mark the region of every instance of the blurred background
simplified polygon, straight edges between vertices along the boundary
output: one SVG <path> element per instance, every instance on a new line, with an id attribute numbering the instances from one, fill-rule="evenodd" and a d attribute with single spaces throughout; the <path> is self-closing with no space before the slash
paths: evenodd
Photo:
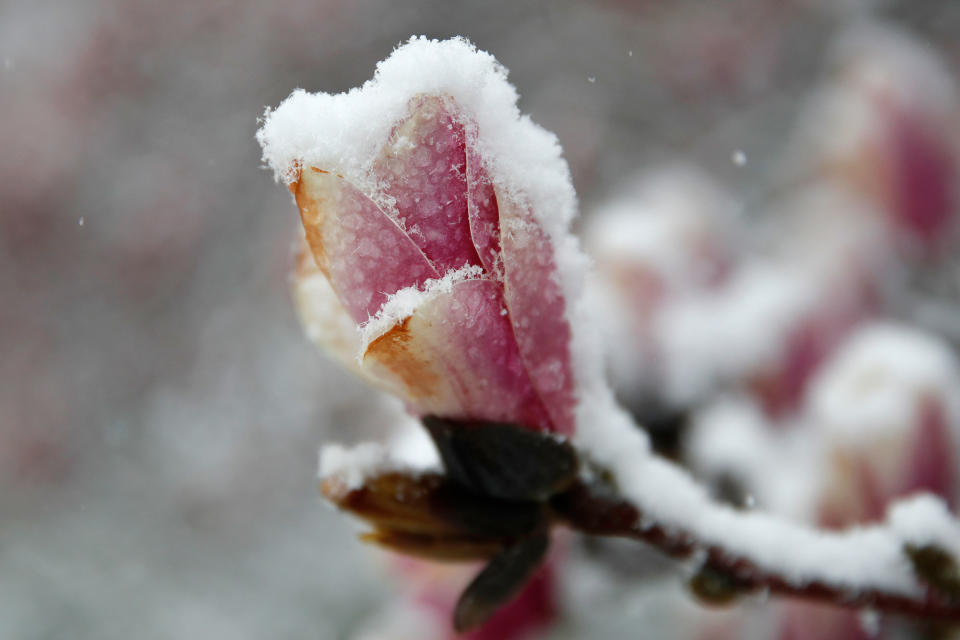
<path id="1" fill-rule="evenodd" d="M 316 451 L 321 442 L 379 438 L 395 421 L 395 409 L 316 352 L 298 326 L 287 285 L 298 218 L 288 193 L 262 168 L 254 134 L 259 116 L 295 88 L 334 92 L 360 85 L 395 45 L 414 34 L 467 37 L 508 66 L 524 111 L 561 139 L 581 201 L 583 236 L 600 269 L 591 293 L 606 313 L 612 376 L 622 399 L 652 431 L 660 450 L 688 465 L 724 499 L 833 527 L 878 518 L 890 498 L 923 487 L 953 502 L 958 486 L 956 350 L 960 340 L 960 264 L 956 257 L 958 112 L 954 86 L 960 69 L 960 4 L 948 1 L 821 0 L 700 2 L 497 2 L 296 0 L 275 1 L 1 0 L 0 13 L 0 339 L 0 639 L 429 638 L 428 631 L 406 631 L 382 613 L 403 598 L 404 573 L 355 540 L 355 526 L 323 505 L 316 490 Z M 916 628 L 863 614 L 811 630 L 806 612 L 752 602 L 725 614 L 706 614 L 686 597 L 676 570 L 623 545 L 571 540 L 551 585 L 555 605 L 539 630 L 548 637 L 787 638 L 912 637 Z"/>

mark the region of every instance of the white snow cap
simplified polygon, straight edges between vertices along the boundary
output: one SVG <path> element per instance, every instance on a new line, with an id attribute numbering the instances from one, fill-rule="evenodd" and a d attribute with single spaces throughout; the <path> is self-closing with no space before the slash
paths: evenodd
<path id="1" fill-rule="evenodd" d="M 736 378 L 756 369 L 777 362 L 783 351 L 786 338 L 817 300 L 816 285 L 809 276 L 790 266 L 757 260 L 742 266 L 723 288 L 703 294 L 682 297 L 665 309 L 655 324 L 656 337 L 663 351 L 666 394 L 675 402 L 688 402 L 697 397 L 718 378 Z"/>
<path id="2" fill-rule="evenodd" d="M 296 179 L 299 165 L 307 165 L 334 170 L 376 198 L 377 185 L 370 178 L 370 167 L 397 122 L 406 115 L 410 99 L 421 94 L 448 96 L 458 105 L 469 127 L 476 126 L 478 150 L 485 167 L 495 185 L 520 201 L 529 204 L 551 237 L 561 238 L 576 210 L 576 200 L 568 169 L 556 137 L 520 114 L 517 106 L 518 94 L 507 78 L 507 70 L 489 54 L 478 50 L 462 36 L 442 41 L 413 37 L 377 65 L 375 76 L 360 87 L 341 94 L 310 93 L 298 88 L 274 110 L 267 109 L 257 138 L 263 149 L 263 159 L 274 171 L 277 178 L 288 184 Z"/>
<path id="3" fill-rule="evenodd" d="M 529 208 L 553 242 L 557 268 L 568 305 L 567 313 L 574 335 L 573 353 L 579 369 L 601 371 L 581 327 L 585 320 L 582 308 L 577 307 L 587 262 L 568 227 L 578 208 L 570 174 L 557 138 L 518 111 L 518 94 L 507 78 L 507 70 L 488 53 L 478 50 L 463 37 L 440 41 L 415 36 L 378 64 L 374 77 L 360 87 L 341 94 L 309 93 L 298 88 L 274 110 L 267 110 L 257 136 L 263 150 L 263 159 L 279 179 L 288 184 L 297 179 L 299 167 L 310 166 L 335 171 L 374 198 L 387 213 L 396 213 L 393 201 L 383 194 L 370 173 L 373 164 L 396 124 L 408 114 L 410 99 L 423 94 L 446 96 L 454 100 L 485 169 L 498 190 Z M 400 291 L 387 303 L 394 311 L 370 323 L 363 336 L 371 338 L 400 313 L 423 301 L 416 291 Z M 438 285 L 452 284 L 444 279 Z M 462 273 L 454 278 L 471 277 Z"/>

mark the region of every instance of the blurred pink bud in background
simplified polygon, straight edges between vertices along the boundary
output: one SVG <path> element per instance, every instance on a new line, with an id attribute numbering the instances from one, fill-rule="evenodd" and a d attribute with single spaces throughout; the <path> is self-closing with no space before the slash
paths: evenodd
<path id="1" fill-rule="evenodd" d="M 637 176 L 626 189 L 588 220 L 585 230 L 585 244 L 596 260 L 597 276 L 588 291 L 592 306 L 602 308 L 607 356 L 614 384 L 625 398 L 637 393 L 658 394 L 662 379 L 665 355 L 657 333 L 657 324 L 663 312 L 679 299 L 716 290 L 726 282 L 737 259 L 733 238 L 737 234 L 733 203 L 728 194 L 708 176 L 693 167 L 673 166 Z"/>
<path id="2" fill-rule="evenodd" d="M 890 503 L 913 493 L 929 492 L 942 498 L 954 509 L 960 492 L 958 445 L 960 441 L 960 408 L 953 392 L 960 381 L 960 368 L 947 342 L 908 327 L 875 322 L 859 328 L 830 358 L 812 383 L 807 409 L 810 426 L 817 431 L 823 442 L 823 465 L 815 507 L 820 525 L 841 528 L 883 520 Z M 877 615 L 862 614 L 803 603 L 789 602 L 781 606 L 778 637 L 782 640 L 836 640 L 896 637 L 896 627 Z"/>
<path id="3" fill-rule="evenodd" d="M 943 498 L 951 507 L 956 504 L 960 482 L 956 450 L 960 437 L 960 407 L 953 391 L 960 380 L 960 369 L 947 343 L 916 330 L 886 323 L 865 326 L 838 352 L 813 384 L 810 407 L 812 425 L 822 430 L 829 458 L 820 501 L 821 524 L 838 527 L 880 520 L 892 500 L 917 492 L 930 492 Z"/>
<path id="4" fill-rule="evenodd" d="M 900 31 L 874 26 L 861 26 L 846 33 L 838 42 L 834 52 L 835 74 L 811 103 L 799 133 L 798 146 L 809 156 L 801 162 L 813 163 L 815 172 L 843 184 L 869 201 L 885 217 L 891 241 L 911 258 L 942 254 L 955 231 L 958 166 L 960 154 L 960 109 L 952 78 L 937 55 L 925 44 Z"/>

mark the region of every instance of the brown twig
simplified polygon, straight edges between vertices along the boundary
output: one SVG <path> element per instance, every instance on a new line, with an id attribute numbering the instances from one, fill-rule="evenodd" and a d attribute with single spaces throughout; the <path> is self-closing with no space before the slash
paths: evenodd
<path id="1" fill-rule="evenodd" d="M 646 521 L 641 510 L 606 487 L 579 482 L 550 501 L 556 518 L 571 528 L 587 534 L 630 538 L 645 542 L 676 558 L 691 557 L 696 551 L 703 555 L 702 563 L 690 586 L 694 593 L 707 602 L 722 603 L 741 593 L 767 591 L 772 594 L 805 599 L 855 609 L 867 608 L 881 612 L 902 614 L 921 618 L 960 621 L 960 599 L 930 587 L 922 598 L 913 598 L 876 589 L 865 589 L 855 592 L 835 584 L 815 580 L 799 585 L 778 574 L 759 567 L 747 558 L 716 545 L 704 544 L 686 531 Z"/>

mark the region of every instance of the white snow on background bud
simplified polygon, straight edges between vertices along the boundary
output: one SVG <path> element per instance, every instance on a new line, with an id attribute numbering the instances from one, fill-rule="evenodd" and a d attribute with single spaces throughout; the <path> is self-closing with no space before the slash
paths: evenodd
<path id="1" fill-rule="evenodd" d="M 815 94 L 802 111 L 792 142 L 786 148 L 793 151 L 785 164 L 791 172 L 802 171 L 802 167 L 822 163 L 839 163 L 870 146 L 870 141 L 882 137 L 884 110 L 892 105 L 920 110 L 928 118 L 951 126 L 957 98 L 953 79 L 950 72 L 929 45 L 898 30 L 878 23 L 864 23 L 845 32 L 828 54 L 831 67 L 835 70 L 833 80 Z"/>
<path id="2" fill-rule="evenodd" d="M 656 316 L 653 339 L 662 351 L 664 393 L 671 402 L 690 403 L 721 380 L 742 379 L 783 361 L 791 334 L 809 322 L 829 316 L 855 316 L 862 297 L 859 275 L 881 265 L 877 250 L 881 237 L 874 211 L 845 191 L 825 185 L 806 189 L 778 206 L 777 218 L 791 221 L 788 228 L 779 227 L 776 237 L 771 237 L 762 255 L 738 265 L 726 281 L 710 291 L 690 291 L 669 301 Z"/>
<path id="3" fill-rule="evenodd" d="M 896 435 L 905 430 L 914 428 L 921 403 L 930 397 L 943 402 L 948 413 L 948 424 L 960 424 L 960 398 L 956 397 L 955 390 L 960 387 L 960 375 L 955 358 L 948 344 L 937 338 L 912 328 L 885 323 L 876 323 L 860 330 L 825 367 L 811 385 L 813 423 L 826 430 L 835 438 L 852 443 L 874 439 L 881 435 Z"/>
<path id="4" fill-rule="evenodd" d="M 672 287 L 686 287 L 709 278 L 711 274 L 696 272 L 705 260 L 697 254 L 727 250 L 734 240 L 732 229 L 736 229 L 734 201 L 722 188 L 708 176 L 693 167 L 674 166 L 631 179 L 631 186 L 586 221 L 584 232 L 587 247 L 599 260 L 641 265 L 654 271 Z"/>
<path id="5" fill-rule="evenodd" d="M 655 327 L 658 341 L 664 352 L 666 394 L 673 402 L 686 403 L 692 401 L 713 385 L 717 379 L 738 377 L 778 361 L 788 335 L 817 299 L 817 288 L 806 273 L 793 270 L 784 265 L 758 261 L 741 268 L 724 288 L 683 298 L 663 310 Z"/>

